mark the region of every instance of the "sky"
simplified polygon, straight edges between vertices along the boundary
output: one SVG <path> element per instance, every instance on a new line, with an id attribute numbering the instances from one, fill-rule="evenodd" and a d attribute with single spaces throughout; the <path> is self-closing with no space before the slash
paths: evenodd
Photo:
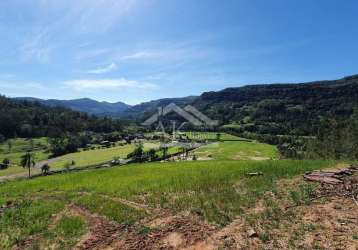
<path id="1" fill-rule="evenodd" d="M 11 97 L 28 96 L 46 99 L 70 99 L 87 97 L 101 101 L 117 102 L 121 101 L 131 104 L 162 98 L 198 95 L 206 91 L 213 91 L 250 84 L 301 82 L 326 79 L 335 79 L 358 73 L 358 1 L 352 0 L 148 0 L 0 0 L 0 94 Z"/>

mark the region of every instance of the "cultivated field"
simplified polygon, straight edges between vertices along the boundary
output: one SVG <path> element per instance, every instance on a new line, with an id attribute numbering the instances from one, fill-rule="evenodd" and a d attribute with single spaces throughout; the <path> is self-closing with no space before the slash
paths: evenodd
<path id="1" fill-rule="evenodd" d="M 223 142 L 217 142 L 207 145 L 195 150 L 195 154 L 197 155 L 199 160 L 202 159 L 231 160 L 261 160 L 278 159 L 278 153 L 276 147 L 271 145 L 256 142 L 236 141 L 227 141 Z"/>
<path id="2" fill-rule="evenodd" d="M 60 169 L 64 168 L 66 164 L 71 164 L 74 160 L 74 166 L 79 167 L 98 164 L 110 161 L 111 160 L 116 157 L 121 158 L 125 158 L 131 152 L 132 152 L 135 146 L 133 145 L 126 145 L 122 146 L 118 146 L 111 148 L 97 149 L 93 150 L 83 151 L 73 153 L 62 156 L 59 161 L 57 161 L 50 166 L 56 169 Z"/>
<path id="3" fill-rule="evenodd" d="M 225 133 L 209 132 L 184 132 L 184 133 L 189 139 L 200 140 L 215 140 L 219 139 L 223 141 L 231 141 L 242 140 L 247 141 L 247 139 L 246 139 L 229 134 Z"/>
<path id="4" fill-rule="evenodd" d="M 357 223 L 346 224 L 349 230 L 344 234 L 344 242 L 352 246 L 357 243 L 358 216 L 352 200 L 341 200 L 333 204 L 345 207 L 337 212 L 331 209 L 332 203 L 324 199 L 317 200 L 318 203 L 312 203 L 312 192 L 318 185 L 304 182 L 300 176 L 307 171 L 337 166 L 337 162 L 320 160 L 308 161 L 280 160 L 276 147 L 262 143 L 245 141 L 221 141 L 212 143 L 191 152 L 197 156 L 198 161 L 160 162 L 133 164 L 109 168 L 68 173 L 2 183 L 0 187 L 0 249 L 43 249 L 50 246 L 54 249 L 239 249 L 259 249 L 264 245 L 271 249 L 303 246 L 309 249 L 318 246 L 312 237 L 320 232 L 326 233 L 321 242 L 322 246 L 340 246 L 335 235 L 334 227 L 325 228 L 326 221 L 321 222 L 314 219 L 301 220 L 301 217 L 313 212 L 318 214 L 326 209 L 328 214 L 326 220 L 335 215 L 342 219 L 348 214 L 357 219 Z M 63 156 L 51 165 L 55 169 L 74 161 L 76 166 L 83 166 L 99 164 L 117 157 L 124 157 L 135 149 L 133 144 L 102 149 L 88 150 Z M 144 144 L 144 150 L 159 147 L 159 142 L 149 141 Z M 20 144 L 27 149 L 26 143 L 18 141 L 17 150 L 21 153 Z M 174 153 L 181 149 L 174 147 L 169 149 L 167 153 Z"/>

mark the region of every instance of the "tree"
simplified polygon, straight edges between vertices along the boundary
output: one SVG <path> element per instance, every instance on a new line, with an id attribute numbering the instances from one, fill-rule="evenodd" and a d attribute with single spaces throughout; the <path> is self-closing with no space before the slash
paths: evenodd
<path id="1" fill-rule="evenodd" d="M 29 141 L 30 146 L 30 150 L 33 151 L 34 149 L 34 141 L 31 137 Z"/>
<path id="2" fill-rule="evenodd" d="M 28 170 L 28 177 L 30 180 L 31 176 L 31 167 L 34 167 L 35 163 L 34 159 L 34 155 L 29 152 L 28 151 L 25 155 L 21 156 L 21 165 L 23 168 L 27 168 Z"/>
<path id="3" fill-rule="evenodd" d="M 10 162 L 10 160 L 8 158 L 4 158 L 1 165 L 0 164 L 0 169 L 5 169 L 9 166 Z"/>
<path id="4" fill-rule="evenodd" d="M 221 140 L 221 133 L 217 133 L 216 136 L 216 140 L 219 141 Z"/>
<path id="5" fill-rule="evenodd" d="M 50 167 L 47 163 L 43 165 L 42 164 L 41 171 L 43 175 L 47 175 L 49 173 Z"/>
<path id="6" fill-rule="evenodd" d="M 156 152 L 156 150 L 152 148 L 152 150 L 151 148 L 148 152 L 149 159 L 150 161 L 154 161 L 157 157 Z"/>
<path id="7" fill-rule="evenodd" d="M 162 157 L 165 159 L 167 156 L 168 151 L 168 147 L 165 146 L 161 148 L 162 153 Z"/>
<path id="8" fill-rule="evenodd" d="M 2 164 L 3 162 L 3 164 L 8 166 L 10 164 L 10 160 L 8 158 L 4 158 Z"/>
<path id="9" fill-rule="evenodd" d="M 10 139 L 7 141 L 8 151 L 10 154 L 12 147 L 12 142 Z"/>
<path id="10" fill-rule="evenodd" d="M 133 152 L 133 157 L 135 161 L 137 161 L 141 162 L 143 157 L 144 152 L 144 148 L 142 143 L 139 143 L 136 147 Z"/>

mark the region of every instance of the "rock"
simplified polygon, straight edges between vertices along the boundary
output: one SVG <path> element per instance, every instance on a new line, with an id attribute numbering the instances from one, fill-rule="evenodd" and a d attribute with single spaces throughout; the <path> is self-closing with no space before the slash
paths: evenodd
<path id="1" fill-rule="evenodd" d="M 258 236 L 257 232 L 253 229 L 249 229 L 247 232 L 248 237 L 253 238 L 259 237 Z"/>
<path id="2" fill-rule="evenodd" d="M 252 176 L 259 176 L 264 174 L 261 172 L 253 172 L 251 173 L 247 173 L 247 175 Z"/>

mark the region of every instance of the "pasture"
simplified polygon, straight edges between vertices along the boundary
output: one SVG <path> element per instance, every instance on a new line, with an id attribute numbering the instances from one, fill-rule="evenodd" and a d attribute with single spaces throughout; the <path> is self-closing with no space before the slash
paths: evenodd
<path id="1" fill-rule="evenodd" d="M 261 160 L 278 159 L 279 156 L 276 147 L 271 145 L 256 142 L 238 141 L 226 141 L 222 142 L 217 142 L 206 145 L 194 151 L 197 156 L 199 160 L 202 159 L 229 160 Z"/>
<path id="2" fill-rule="evenodd" d="M 51 167 L 55 169 L 60 169 L 64 168 L 66 164 L 72 165 L 72 160 L 75 164 L 73 165 L 77 167 L 82 167 L 84 166 L 100 164 L 111 160 L 116 157 L 121 158 L 125 158 L 131 152 L 132 152 L 135 146 L 131 144 L 127 145 L 108 148 L 103 148 L 91 150 L 83 151 L 84 150 L 77 152 L 68 154 L 61 156 L 59 160 L 52 164 L 51 163 Z"/>
<path id="3" fill-rule="evenodd" d="M 222 141 L 232 141 L 241 140 L 248 141 L 247 139 L 239 137 L 227 133 L 219 132 L 221 133 L 215 132 L 198 132 L 192 131 L 194 132 L 183 132 L 184 135 L 188 137 L 188 139 L 195 140 L 215 140 L 219 139 Z"/>
<path id="4" fill-rule="evenodd" d="M 41 161 L 46 159 L 49 157 L 49 153 L 47 152 L 48 146 L 47 138 L 43 137 L 41 138 L 27 139 L 23 138 L 11 139 L 4 142 L 0 145 L 0 164 L 5 158 L 9 159 L 12 165 L 8 168 L 0 171 L 0 176 L 2 176 L 21 173 L 26 171 L 20 166 L 20 159 L 23 154 L 28 151 L 32 152 L 35 156 L 35 161 Z"/>
<path id="5" fill-rule="evenodd" d="M 86 232 L 86 222 L 71 211 L 69 204 L 75 204 L 93 213 L 102 215 L 121 224 L 135 225 L 139 231 L 144 228 L 138 222 L 144 218 L 153 218 L 157 215 L 154 211 L 158 210 L 169 211 L 173 215 L 186 211 L 194 211 L 201 214 L 206 220 L 217 225 L 227 225 L 247 208 L 253 206 L 257 200 L 268 190 L 275 190 L 277 181 L 284 178 L 291 178 L 306 171 L 332 166 L 334 162 L 322 161 L 301 161 L 284 160 L 280 161 L 213 161 L 207 162 L 199 161 L 187 162 L 135 164 L 116 168 L 87 171 L 6 183 L 0 186 L 0 204 L 16 204 L 16 206 L 9 206 L 0 217 L 0 248 L 8 249 L 15 244 L 24 240 L 31 236 L 44 235 L 37 244 L 53 244 L 64 247 L 68 247 L 76 243 L 76 237 Z M 248 177 L 245 173 L 259 171 L 263 173 L 262 177 Z M 59 239 L 58 230 L 63 240 Z M 131 204 L 141 204 L 136 207 Z"/>

